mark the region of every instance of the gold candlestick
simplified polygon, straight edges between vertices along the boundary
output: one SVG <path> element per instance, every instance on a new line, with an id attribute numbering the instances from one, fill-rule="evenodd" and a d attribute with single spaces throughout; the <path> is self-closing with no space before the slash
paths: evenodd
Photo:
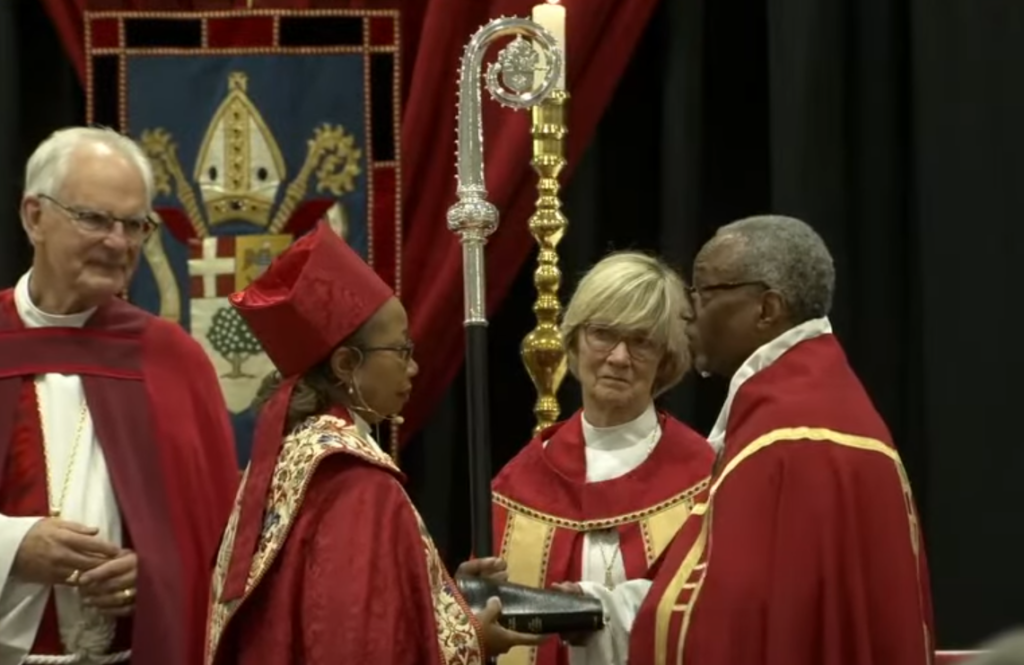
<path id="1" fill-rule="evenodd" d="M 534 411 L 536 417 L 535 434 L 556 422 L 561 414 L 557 394 L 567 369 L 566 352 L 559 330 L 559 321 L 562 310 L 559 295 L 561 276 L 557 247 L 569 223 L 561 210 L 559 175 L 565 165 L 566 109 L 569 97 L 568 92 L 556 90 L 544 102 L 532 108 L 533 158 L 531 164 L 539 176 L 536 209 L 529 221 L 529 228 L 539 247 L 539 253 L 534 276 L 537 297 L 533 307 L 538 325 L 522 340 L 521 352 L 524 363 L 538 393 Z"/>

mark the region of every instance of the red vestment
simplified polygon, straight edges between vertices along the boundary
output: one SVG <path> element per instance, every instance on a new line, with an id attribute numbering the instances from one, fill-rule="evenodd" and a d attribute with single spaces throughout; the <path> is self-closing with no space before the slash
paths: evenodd
<path id="1" fill-rule="evenodd" d="M 933 622 L 928 573 L 917 513 L 907 478 L 888 431 L 831 333 L 798 343 L 747 380 L 736 392 L 726 426 L 725 444 L 702 520 L 691 520 L 668 549 L 632 628 L 629 664 L 760 665 L 927 665 L 934 651 Z"/>
<path id="2" fill-rule="evenodd" d="M 482 665 L 479 625 L 449 577 L 419 517 L 401 485 L 402 475 L 388 456 L 359 433 L 348 414 L 338 410 L 343 417 L 321 416 L 306 422 L 284 440 L 265 502 L 261 530 L 241 598 L 226 598 L 225 584 L 236 544 L 241 500 L 232 515 L 215 571 L 207 663 L 219 665 L 325 665 L 339 663 L 395 665 Z"/>
<path id="3" fill-rule="evenodd" d="M 13 290 L 0 291 L 0 511 L 9 516 L 48 516 L 45 457 L 32 377 L 48 373 L 80 374 L 89 410 L 105 458 L 124 524 L 124 539 L 139 556 L 135 617 L 128 632 L 120 625 L 117 646 L 131 647 L 133 662 L 149 665 L 193 665 L 201 661 L 211 568 L 238 480 L 231 428 L 215 372 L 201 348 L 181 328 L 116 298 L 97 309 L 83 328 L 24 328 L 14 303 Z M 32 653 L 63 654 L 51 595 Z"/>
<path id="4" fill-rule="evenodd" d="M 627 579 L 642 578 L 684 522 L 706 488 L 715 454 L 705 438 L 668 414 L 658 414 L 663 434 L 649 455 L 636 469 L 614 479 L 587 483 L 585 445 L 582 427 L 582 410 L 570 419 L 546 429 L 503 468 L 493 483 L 494 540 L 497 552 L 507 561 L 510 581 L 543 588 L 559 582 L 576 581 L 581 578 L 584 537 L 588 531 L 616 529 Z M 568 652 L 553 639 L 538 648 L 535 665 L 568 664 Z M 503 665 L 531 661 L 531 650 L 518 647 L 500 659 Z"/>

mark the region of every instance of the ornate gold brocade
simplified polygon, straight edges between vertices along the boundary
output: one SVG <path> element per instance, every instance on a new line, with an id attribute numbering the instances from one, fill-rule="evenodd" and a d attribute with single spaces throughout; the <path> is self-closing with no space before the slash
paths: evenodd
<path id="1" fill-rule="evenodd" d="M 655 647 L 655 665 L 683 665 L 686 638 L 693 609 L 696 605 L 710 561 L 711 551 L 710 535 L 713 516 L 713 500 L 727 477 L 742 463 L 759 451 L 779 442 L 812 441 L 855 448 L 884 455 L 892 461 L 900 478 L 908 513 L 908 536 L 915 559 L 919 554 L 920 529 L 911 488 L 900 457 L 895 449 L 878 440 L 823 428 L 795 427 L 774 430 L 756 439 L 725 465 L 713 479 L 707 503 L 695 506 L 691 514 L 703 517 L 700 533 L 658 602 L 656 614 Z M 669 662 L 671 639 L 669 632 L 672 616 L 677 613 L 683 613 L 682 622 L 675 648 L 674 658 Z M 923 624 L 926 662 L 932 663 L 928 626 Z M 924 597 L 919 595 L 919 601 L 923 607 Z"/>
<path id="2" fill-rule="evenodd" d="M 216 656 L 216 650 L 230 617 L 237 608 L 240 601 L 220 602 L 220 600 L 227 574 L 237 530 L 242 494 L 248 480 L 248 468 L 242 475 L 241 483 L 237 492 L 234 506 L 224 533 L 216 561 L 211 586 L 211 608 L 209 614 L 206 636 L 205 665 L 212 665 Z"/>
<path id="3" fill-rule="evenodd" d="M 481 627 L 462 597 L 448 573 L 420 516 L 417 512 L 423 546 L 427 556 L 427 568 L 434 600 L 434 608 L 441 662 L 451 665 L 482 665 L 483 661 Z"/>
<path id="4" fill-rule="evenodd" d="M 206 664 L 212 665 L 221 638 L 228 623 L 239 607 L 252 593 L 281 550 L 300 509 L 308 486 L 319 463 L 327 456 L 343 452 L 357 456 L 372 464 L 397 472 L 393 459 L 371 442 L 363 438 L 354 424 L 331 416 L 320 416 L 308 420 L 285 439 L 274 473 L 265 508 L 262 530 L 242 598 L 227 603 L 220 600 L 231 557 L 238 521 L 241 495 L 247 481 L 244 476 L 218 555 L 212 583 L 212 605 L 207 635 Z M 479 665 L 482 661 L 478 625 L 449 577 L 419 516 L 410 503 L 420 525 L 425 566 L 430 580 L 438 632 L 438 646 L 445 665 Z"/>

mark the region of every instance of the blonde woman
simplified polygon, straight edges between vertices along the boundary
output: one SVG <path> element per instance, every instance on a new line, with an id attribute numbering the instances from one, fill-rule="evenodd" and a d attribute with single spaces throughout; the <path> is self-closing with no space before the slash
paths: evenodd
<path id="1" fill-rule="evenodd" d="M 605 257 L 584 276 L 566 310 L 562 327 L 571 373 L 581 383 L 583 407 L 568 420 L 552 426 L 531 441 L 500 473 L 493 483 L 495 541 L 513 582 L 543 587 L 566 581 L 590 581 L 610 587 L 644 575 L 689 514 L 695 497 L 706 489 L 714 455 L 706 440 L 686 425 L 655 408 L 654 399 L 680 382 L 691 366 L 684 329 L 689 307 L 682 278 L 658 258 L 635 252 L 622 252 Z M 628 645 L 615 645 L 606 640 L 591 640 L 586 647 L 566 647 L 552 640 L 537 648 L 536 665 L 593 664 L 611 662 L 611 651 L 624 652 Z M 530 656 L 523 647 L 510 652 L 502 661 L 511 664 Z"/>

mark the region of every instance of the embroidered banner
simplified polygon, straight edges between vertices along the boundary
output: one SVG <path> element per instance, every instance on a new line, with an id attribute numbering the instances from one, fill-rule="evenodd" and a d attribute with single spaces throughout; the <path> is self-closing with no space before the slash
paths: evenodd
<path id="1" fill-rule="evenodd" d="M 216 368 L 235 429 L 240 465 L 247 463 L 255 420 L 249 407 L 261 382 L 273 367 L 244 323 L 228 304 L 227 295 L 246 286 L 297 237 L 324 218 L 399 291 L 401 242 L 399 156 L 399 14 L 388 10 L 245 10 L 202 13 L 86 12 L 88 122 L 119 128 L 140 142 L 154 165 L 156 197 L 154 207 L 162 225 L 148 242 L 128 296 L 133 303 L 182 325 L 204 347 Z"/>

